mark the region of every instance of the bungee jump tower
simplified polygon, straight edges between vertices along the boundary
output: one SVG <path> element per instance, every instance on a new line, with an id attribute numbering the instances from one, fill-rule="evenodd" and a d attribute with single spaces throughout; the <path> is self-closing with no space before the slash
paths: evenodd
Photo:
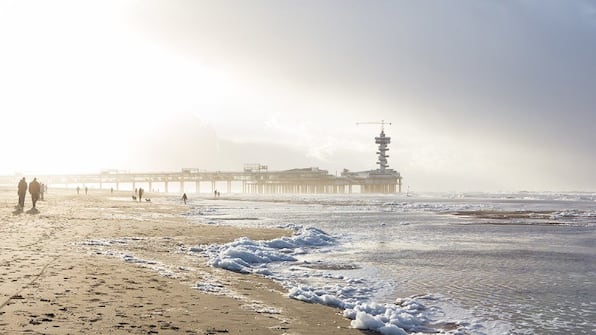
<path id="1" fill-rule="evenodd" d="M 343 177 L 353 178 L 357 178 L 361 180 L 361 193 L 401 193 L 402 185 L 402 178 L 399 172 L 389 168 L 388 162 L 387 158 L 390 156 L 386 153 L 389 151 L 388 145 L 391 143 L 391 138 L 387 136 L 384 131 L 385 125 L 391 125 L 392 124 L 383 120 L 380 122 L 358 122 L 357 125 L 368 124 L 381 124 L 381 131 L 379 136 L 375 137 L 375 142 L 378 146 L 378 150 L 376 153 L 378 156 L 377 164 L 379 165 L 378 169 L 358 172 L 350 172 L 346 169 L 342 174 Z"/>

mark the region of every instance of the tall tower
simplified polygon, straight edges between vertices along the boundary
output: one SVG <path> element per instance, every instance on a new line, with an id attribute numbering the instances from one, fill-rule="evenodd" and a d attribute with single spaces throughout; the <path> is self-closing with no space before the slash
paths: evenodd
<path id="1" fill-rule="evenodd" d="M 389 150 L 388 145 L 392 138 L 385 136 L 384 129 L 382 129 L 380 135 L 377 137 L 375 137 L 375 143 L 378 144 L 378 151 L 376 152 L 378 155 L 378 159 L 377 164 L 379 164 L 379 171 L 384 172 L 389 166 L 387 160 L 387 158 L 390 156 L 386 154 Z"/>
<path id="2" fill-rule="evenodd" d="M 387 124 L 391 125 L 392 124 L 381 119 L 381 122 L 357 122 L 357 125 L 364 124 L 372 124 L 381 125 L 381 131 L 379 136 L 375 138 L 375 142 L 378 146 L 378 150 L 376 153 L 378 156 L 377 164 L 380 165 L 378 169 L 349 174 L 349 172 L 342 173 L 342 177 L 344 175 L 356 178 L 360 178 L 361 193 L 395 193 L 396 191 L 401 193 L 402 179 L 401 175 L 399 172 L 389 168 L 387 158 L 390 156 L 386 153 L 389 151 L 388 145 L 391 143 L 391 138 L 386 136 L 384 130 L 384 126 Z"/>

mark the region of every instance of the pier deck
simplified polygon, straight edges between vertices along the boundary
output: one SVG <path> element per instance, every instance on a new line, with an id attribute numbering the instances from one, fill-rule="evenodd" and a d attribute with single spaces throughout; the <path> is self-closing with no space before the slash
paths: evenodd
<path id="1" fill-rule="evenodd" d="M 330 175 L 328 171 L 317 168 L 305 168 L 280 171 L 270 171 L 260 168 L 245 167 L 244 171 L 237 172 L 215 171 L 203 171 L 196 169 L 183 169 L 179 172 L 132 172 L 106 171 L 96 174 L 42 175 L 26 176 L 29 182 L 34 176 L 41 182 L 51 186 L 72 187 L 76 186 L 95 185 L 102 189 L 111 189 L 120 190 L 123 184 L 132 185 L 133 189 L 140 185 L 147 185 L 149 190 L 155 191 L 155 185 L 162 186 L 157 190 L 169 193 L 172 182 L 179 184 L 180 190 L 184 190 L 187 183 L 194 183 L 196 193 L 201 192 L 201 184 L 210 183 L 212 193 L 216 188 L 216 184 L 222 183 L 226 184 L 225 192 L 231 193 L 233 182 L 242 193 L 270 194 L 293 193 L 389 193 L 401 192 L 402 179 L 399 173 L 392 170 L 380 171 L 376 170 L 360 172 L 350 172 L 345 169 L 341 176 Z M 0 185 L 17 185 L 22 175 L 0 176 Z"/>

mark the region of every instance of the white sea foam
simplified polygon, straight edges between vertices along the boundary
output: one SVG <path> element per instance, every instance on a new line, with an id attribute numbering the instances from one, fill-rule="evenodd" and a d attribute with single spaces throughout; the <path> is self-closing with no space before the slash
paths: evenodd
<path id="1" fill-rule="evenodd" d="M 118 258 L 127 263 L 135 264 L 155 271 L 164 277 L 175 278 L 179 277 L 179 272 L 188 271 L 183 267 L 175 267 L 158 261 L 141 258 L 134 255 L 128 251 L 117 250 L 116 249 L 144 242 L 147 239 L 143 237 L 122 237 L 124 238 L 102 239 L 95 239 L 87 240 L 77 243 L 79 245 L 88 249 L 95 254 Z M 160 239 L 169 240 L 172 238 L 166 237 Z"/>
<path id="2" fill-rule="evenodd" d="M 320 247 L 330 245 L 334 243 L 334 239 L 320 230 L 315 228 L 310 227 L 306 228 L 294 226 L 285 227 L 294 229 L 297 233 L 291 237 L 284 237 L 267 241 L 254 241 L 245 237 L 240 238 L 230 243 L 219 245 L 197 246 L 192 247 L 187 251 L 204 253 L 209 257 L 210 262 L 213 266 L 237 272 L 246 273 L 256 273 L 266 275 L 271 274 L 268 265 L 274 262 L 293 262 L 297 260 L 294 256 L 305 253 L 305 249 L 315 247 Z"/>
<path id="3" fill-rule="evenodd" d="M 337 243 L 336 239 L 318 228 L 294 226 L 284 227 L 294 229 L 295 235 L 266 241 L 254 241 L 247 238 L 241 238 L 227 244 L 219 245 L 196 246 L 188 248 L 181 247 L 190 253 L 206 255 L 213 266 L 237 272 L 259 274 L 277 280 L 288 289 L 288 296 L 293 299 L 330 306 L 344 310 L 344 316 L 352 320 L 351 324 L 353 328 L 373 330 L 385 335 L 404 334 L 408 332 L 424 332 L 433 333 L 441 329 L 431 318 L 434 309 L 428 309 L 416 298 L 404 299 L 395 304 L 378 304 L 369 300 L 380 286 L 361 278 L 352 278 L 323 271 L 311 263 L 298 260 L 299 255 L 308 252 L 320 253 L 326 247 L 331 247 Z M 318 286 L 306 284 L 307 280 L 318 282 L 312 278 L 321 278 Z M 454 333 L 465 328 L 464 326 L 459 326 L 443 333 Z M 277 266 L 280 262 L 286 266 Z"/>

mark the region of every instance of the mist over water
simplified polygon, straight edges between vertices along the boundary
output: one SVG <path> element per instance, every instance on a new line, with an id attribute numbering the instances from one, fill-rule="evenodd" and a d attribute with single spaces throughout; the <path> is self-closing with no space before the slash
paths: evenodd
<path id="1" fill-rule="evenodd" d="M 251 197 L 243 201 L 214 202 L 211 212 L 201 216 L 207 223 L 255 226 L 273 226 L 292 224 L 318 227 L 339 240 L 331 252 L 307 254 L 299 258 L 336 275 L 354 278 L 364 278 L 376 287 L 368 300 L 383 303 L 393 303 L 397 298 L 431 295 L 433 300 L 423 300 L 427 307 L 435 308 L 435 317 L 470 325 L 469 330 L 475 334 L 591 334 L 596 328 L 593 321 L 596 317 L 596 249 L 596 202 L 593 194 L 524 194 L 506 195 L 484 194 L 471 197 L 445 197 L 440 195 L 412 198 L 399 195 L 381 196 L 296 196 L 279 199 L 271 197 Z M 453 215 L 462 212 L 516 213 L 523 212 L 527 214 L 500 219 Z M 301 279 L 313 285 L 322 285 L 321 279 L 314 276 Z"/>

